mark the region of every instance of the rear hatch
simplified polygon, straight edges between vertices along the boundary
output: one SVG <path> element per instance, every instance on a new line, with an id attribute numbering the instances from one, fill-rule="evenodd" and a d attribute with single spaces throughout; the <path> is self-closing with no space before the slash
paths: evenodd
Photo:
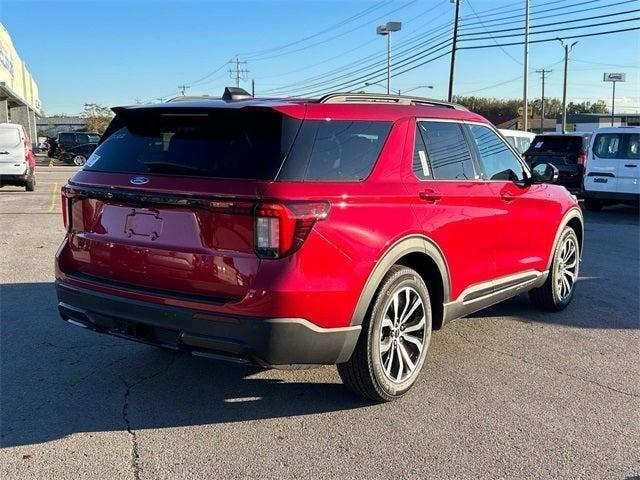
<path id="1" fill-rule="evenodd" d="M 140 108 L 120 111 L 83 169 L 74 176 L 64 190 L 68 219 L 69 243 L 61 257 L 60 268 L 67 275 L 116 287 L 188 297 L 195 296 L 222 302 L 241 299 L 251 286 L 260 261 L 254 252 L 254 211 L 265 189 L 275 179 L 301 123 L 272 109 L 174 108 Z"/>
<path id="2" fill-rule="evenodd" d="M 0 174 L 19 174 L 24 173 L 26 156 L 25 153 L 25 145 L 23 140 L 21 139 L 19 127 L 11 125 L 4 125 L 0 127 Z"/>
<path id="3" fill-rule="evenodd" d="M 540 163 L 550 163 L 557 167 L 560 172 L 574 172 L 581 169 L 585 159 L 584 137 L 577 135 L 537 135 L 525 153 L 525 159 L 530 166 Z"/>

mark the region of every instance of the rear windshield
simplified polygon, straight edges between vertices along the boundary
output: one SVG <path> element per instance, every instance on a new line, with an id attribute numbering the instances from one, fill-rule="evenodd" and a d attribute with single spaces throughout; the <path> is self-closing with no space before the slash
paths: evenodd
<path id="1" fill-rule="evenodd" d="M 593 153 L 600 158 L 640 159 L 640 134 L 607 133 L 606 134 L 598 134 L 594 141 Z"/>
<path id="2" fill-rule="evenodd" d="M 564 153 L 579 154 L 583 149 L 584 138 L 580 136 L 553 136 L 545 135 L 543 136 L 536 136 L 526 153 L 529 155 L 543 154 L 548 153 Z"/>
<path id="3" fill-rule="evenodd" d="M 12 148 L 17 147 L 20 143 L 20 137 L 19 132 L 17 128 L 0 128 L 0 147 L 7 148 Z"/>
<path id="4" fill-rule="evenodd" d="M 85 170 L 145 174 L 164 174 L 250 180 L 274 180 L 298 130 L 300 122 L 271 110 L 242 112 L 238 110 L 183 112 L 169 111 L 148 112 L 132 110 L 117 116 L 110 126 L 106 138 L 95 151 L 85 165 Z"/>

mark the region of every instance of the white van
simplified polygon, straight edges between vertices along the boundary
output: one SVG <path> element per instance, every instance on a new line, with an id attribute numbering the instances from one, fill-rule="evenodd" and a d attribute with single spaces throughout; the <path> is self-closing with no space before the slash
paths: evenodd
<path id="1" fill-rule="evenodd" d="M 516 130 L 504 129 L 499 129 L 499 131 L 504 137 L 510 145 L 516 149 L 520 154 L 524 154 L 524 153 L 529 147 L 531 143 L 535 137 L 535 134 L 528 132 Z"/>
<path id="2" fill-rule="evenodd" d="M 584 178 L 584 189 L 585 207 L 589 210 L 600 210 L 604 204 L 626 203 L 638 205 L 640 201 L 640 127 L 604 127 L 594 131 L 589 147 Z"/>
<path id="3" fill-rule="evenodd" d="M 27 191 L 34 191 L 36 182 L 35 175 L 35 158 L 31 149 L 31 143 L 23 127 L 19 124 L 7 123 L 0 123 L 0 187 L 7 185 L 24 186 Z"/>

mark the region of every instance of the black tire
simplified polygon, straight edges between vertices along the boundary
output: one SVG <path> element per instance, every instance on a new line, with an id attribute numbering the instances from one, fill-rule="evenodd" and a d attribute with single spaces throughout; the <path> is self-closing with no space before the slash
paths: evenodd
<path id="1" fill-rule="evenodd" d="M 71 158 L 71 163 L 76 166 L 84 166 L 84 163 L 85 165 L 87 159 L 85 155 L 80 154 L 72 156 Z"/>
<path id="2" fill-rule="evenodd" d="M 592 198 L 585 198 L 584 203 L 586 210 L 595 212 L 601 210 L 603 206 L 603 204 L 601 200 Z"/>
<path id="3" fill-rule="evenodd" d="M 347 388 L 360 395 L 376 401 L 391 401 L 406 394 L 418 378 L 425 360 L 431 336 L 432 326 L 431 305 L 428 289 L 418 272 L 404 266 L 394 265 L 384 277 L 369 309 L 367 316 L 362 326 L 362 331 L 355 349 L 349 361 L 337 366 L 339 374 Z M 413 343 L 392 334 L 388 335 L 389 343 L 393 342 L 393 346 L 388 350 L 389 369 L 393 371 L 393 366 L 399 364 L 400 357 L 406 358 L 399 352 L 417 354 L 412 357 L 414 368 L 407 377 L 398 381 L 392 381 L 385 370 L 381 348 L 383 321 L 396 293 L 409 290 L 404 287 L 410 287 L 413 295 L 419 297 L 422 303 L 415 311 L 412 322 L 407 321 L 406 334 L 418 324 L 422 324 L 421 309 L 424 316 L 424 325 L 416 333 L 423 342 L 422 350 L 416 350 Z M 397 312 L 401 308 L 399 304 L 395 304 Z M 398 352 L 395 361 L 393 357 L 393 352 Z M 401 372 L 403 367 L 399 366 L 396 371 Z M 410 365 L 404 361 L 400 365 Z M 396 326 L 396 330 L 405 328 Z M 410 304 L 408 300 L 403 305 Z M 408 311 L 404 309 L 402 315 Z M 396 337 L 398 343 L 396 348 Z"/>
<path id="4" fill-rule="evenodd" d="M 35 191 L 36 181 L 35 173 L 31 172 L 27 180 L 25 185 L 25 189 L 27 192 L 31 192 Z"/>
<path id="5" fill-rule="evenodd" d="M 529 296 L 532 303 L 537 307 L 544 310 L 553 311 L 560 311 L 567 307 L 573 298 L 575 291 L 576 281 L 579 274 L 580 260 L 580 245 L 575 231 L 570 227 L 565 227 L 555 248 L 550 270 L 546 281 L 541 287 L 533 289 L 529 292 Z M 561 281 L 561 270 L 562 266 L 561 253 L 566 242 L 571 241 L 575 246 L 576 251 L 575 256 L 576 265 L 574 274 L 575 278 L 567 295 L 563 295 L 558 282 Z"/>

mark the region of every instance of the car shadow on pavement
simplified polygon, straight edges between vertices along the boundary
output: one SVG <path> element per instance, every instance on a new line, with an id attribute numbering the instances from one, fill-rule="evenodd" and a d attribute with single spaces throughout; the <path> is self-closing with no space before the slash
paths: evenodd
<path id="1" fill-rule="evenodd" d="M 58 317 L 53 283 L 2 284 L 0 294 L 0 447 L 36 444 L 62 438 L 75 433 L 130 430 L 213 424 L 305 415 L 366 407 L 373 404 L 348 392 L 340 383 L 334 368 L 330 367 L 298 372 L 268 370 L 216 361 L 161 349 L 91 332 L 69 325 Z"/>

